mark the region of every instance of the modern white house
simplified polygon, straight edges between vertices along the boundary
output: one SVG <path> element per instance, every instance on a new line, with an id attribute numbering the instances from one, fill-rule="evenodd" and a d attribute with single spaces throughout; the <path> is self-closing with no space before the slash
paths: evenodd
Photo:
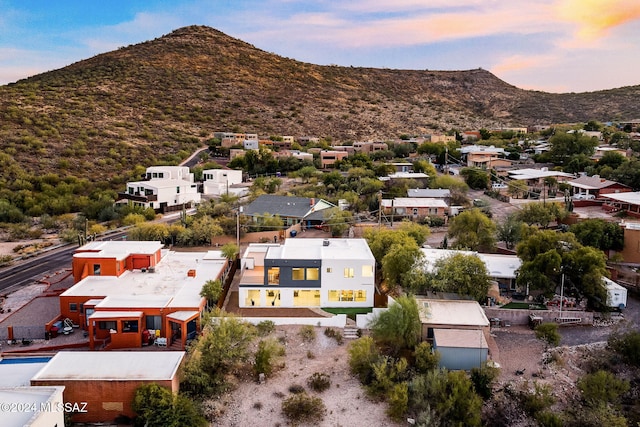
<path id="1" fill-rule="evenodd" d="M 144 181 L 127 182 L 126 191 L 118 194 L 117 204 L 124 204 L 128 203 L 145 208 L 151 208 L 162 213 L 181 209 L 185 207 L 191 207 L 201 201 L 201 195 L 198 191 L 198 187 L 188 167 L 176 166 L 155 166 L 147 168 Z"/>
<path id="2" fill-rule="evenodd" d="M 224 194 L 229 194 L 239 196 L 245 195 L 248 191 L 248 187 L 240 187 L 237 185 L 242 183 L 242 170 L 218 169 L 208 169 L 203 171 L 203 194 L 210 196 L 220 196 Z"/>
<path id="3" fill-rule="evenodd" d="M 375 286 L 375 259 L 365 239 L 301 239 L 289 238 L 282 244 L 250 244 L 241 261 L 241 277 L 239 287 L 239 307 L 373 307 Z"/>

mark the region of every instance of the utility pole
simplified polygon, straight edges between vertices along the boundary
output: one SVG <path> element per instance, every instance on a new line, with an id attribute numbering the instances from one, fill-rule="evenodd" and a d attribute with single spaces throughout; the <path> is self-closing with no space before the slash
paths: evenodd
<path id="1" fill-rule="evenodd" d="M 379 191 L 378 194 L 379 209 L 378 210 L 378 227 L 380 230 L 381 226 L 382 210 L 382 191 Z"/>
<path id="2" fill-rule="evenodd" d="M 565 277 L 564 270 L 561 277 L 561 288 L 560 303 L 560 307 L 559 305 L 560 311 L 559 318 L 562 319 L 562 315 L 564 292 L 564 283 Z"/>

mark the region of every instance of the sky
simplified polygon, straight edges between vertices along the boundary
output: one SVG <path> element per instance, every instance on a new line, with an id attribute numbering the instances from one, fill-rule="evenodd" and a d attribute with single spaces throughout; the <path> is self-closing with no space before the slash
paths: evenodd
<path id="1" fill-rule="evenodd" d="M 61 0 L 0 0 L 0 86 L 126 46 L 154 39 L 184 26 L 206 25 L 249 43 L 260 49 L 286 57 L 315 64 L 399 69 L 462 70 L 482 68 L 491 72 L 501 79 L 520 88 L 558 93 L 592 91 L 640 84 L 640 0 L 255 0 L 105 0 L 101 1 Z"/>

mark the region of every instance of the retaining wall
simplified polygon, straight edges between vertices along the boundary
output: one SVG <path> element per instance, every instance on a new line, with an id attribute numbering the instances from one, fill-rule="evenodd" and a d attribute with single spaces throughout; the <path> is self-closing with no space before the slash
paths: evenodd
<path id="1" fill-rule="evenodd" d="M 528 325 L 529 321 L 529 315 L 534 314 L 542 318 L 544 322 L 555 322 L 556 318 L 560 317 L 560 312 L 556 310 L 538 310 L 516 309 L 503 309 L 495 307 L 484 307 L 485 314 L 489 319 L 496 318 L 509 322 L 513 325 Z M 593 312 L 568 310 L 562 312 L 562 317 L 582 318 L 581 325 L 593 325 Z"/>

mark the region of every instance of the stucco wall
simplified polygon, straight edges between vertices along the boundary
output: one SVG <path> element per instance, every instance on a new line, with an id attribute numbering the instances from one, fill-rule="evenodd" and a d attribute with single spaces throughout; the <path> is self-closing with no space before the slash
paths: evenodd
<path id="1" fill-rule="evenodd" d="M 496 318 L 509 322 L 513 325 L 528 325 L 529 321 L 529 314 L 534 314 L 543 318 L 543 322 L 554 322 L 556 318 L 560 316 L 559 311 L 553 310 L 537 310 L 515 309 L 502 309 L 495 307 L 484 307 L 485 314 L 489 319 Z M 582 319 L 581 325 L 589 325 L 593 324 L 593 312 L 575 311 L 563 311 L 562 317 L 577 317 Z"/>

